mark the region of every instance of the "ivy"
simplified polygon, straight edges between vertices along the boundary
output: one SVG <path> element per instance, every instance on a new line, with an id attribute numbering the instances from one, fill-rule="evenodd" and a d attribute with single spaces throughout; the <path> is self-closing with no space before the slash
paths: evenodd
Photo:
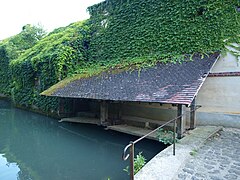
<path id="1" fill-rule="evenodd" d="M 119 72 L 125 70 L 141 69 L 146 67 L 153 66 L 158 62 L 171 63 L 181 62 L 185 55 L 199 53 L 203 54 L 218 51 L 224 51 L 226 45 L 232 47 L 234 42 L 239 44 L 240 40 L 240 14 L 236 8 L 240 6 L 239 0 L 137 0 L 107 0 L 87 8 L 91 16 L 87 21 L 73 23 L 66 27 L 59 28 L 55 30 L 47 35 L 41 28 L 37 28 L 30 25 L 24 26 L 22 32 L 17 35 L 0 42 L 0 93 L 6 94 L 12 97 L 15 103 L 24 106 L 40 110 L 46 112 L 51 112 L 56 113 L 58 109 L 58 99 L 40 96 L 39 94 L 44 91 L 45 95 L 49 95 L 56 89 L 76 79 L 88 77 L 99 74 L 104 71 L 113 72 Z M 52 87 L 50 91 L 45 91 L 48 87 Z M 56 86 L 52 86 L 60 81 L 62 82 Z M 239 46 L 235 46 L 234 49 L 239 50 Z M 239 53 L 233 52 L 238 57 Z"/>
<path id="2" fill-rule="evenodd" d="M 94 61 L 104 61 L 120 59 L 128 59 L 140 57 L 153 57 L 159 60 L 161 59 L 161 55 L 165 54 L 173 57 L 178 55 L 198 53 L 206 53 L 223 50 L 226 44 L 231 41 L 236 41 L 240 31 L 239 20 L 240 14 L 235 10 L 239 5 L 239 0 L 179 0 L 173 1 L 165 0 L 161 1 L 155 0 L 108 0 L 90 7 L 88 9 L 91 15 L 90 20 L 93 24 L 92 28 L 94 33 L 91 38 L 89 53 L 90 59 Z"/>
<path id="3" fill-rule="evenodd" d="M 41 92 L 64 78 L 68 75 L 75 73 L 76 67 L 81 64 L 84 59 L 84 50 L 83 42 L 86 38 L 83 32 L 88 31 L 88 27 L 83 25 L 83 21 L 69 25 L 68 27 L 58 29 L 54 31 L 44 38 L 39 41 L 36 45 L 26 51 L 17 58 L 10 63 L 10 67 L 12 71 L 12 77 L 14 85 L 14 91 L 12 91 L 15 99 L 18 104 L 37 109 L 47 112 L 57 112 L 58 108 L 58 98 L 48 98 L 40 96 Z"/>

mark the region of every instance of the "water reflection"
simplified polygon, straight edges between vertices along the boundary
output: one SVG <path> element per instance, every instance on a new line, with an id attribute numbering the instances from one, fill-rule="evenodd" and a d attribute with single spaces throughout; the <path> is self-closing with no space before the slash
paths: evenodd
<path id="1" fill-rule="evenodd" d="M 59 123 L 54 119 L 29 112 L 13 108 L 6 102 L 0 100 L 0 151 L 6 158 L 0 156 L 0 162 L 6 162 L 4 167 L 0 166 L 0 172 L 5 168 L 9 168 L 5 165 L 8 163 L 12 170 L 8 171 L 8 178 L 0 173 L 0 179 L 19 179 L 30 179 L 57 180 L 66 179 L 77 180 L 81 179 L 85 180 L 106 179 L 109 177 L 112 179 L 128 179 L 127 174 L 121 170 L 129 164 L 121 160 L 121 156 L 123 148 L 131 140 L 137 139 L 134 137 L 111 131 L 106 131 L 102 128 L 94 125 L 89 125 L 62 123 Z M 145 141 L 136 146 L 136 151 L 143 151 L 144 156 L 148 159 L 152 157 L 164 147 L 159 143 L 151 141 Z"/>
<path id="2" fill-rule="evenodd" d="M 1 179 L 16 179 L 17 176 L 18 178 L 18 174 L 20 170 L 17 164 L 15 163 L 9 163 L 5 157 L 4 158 L 3 154 L 0 154 L 0 175 Z"/>

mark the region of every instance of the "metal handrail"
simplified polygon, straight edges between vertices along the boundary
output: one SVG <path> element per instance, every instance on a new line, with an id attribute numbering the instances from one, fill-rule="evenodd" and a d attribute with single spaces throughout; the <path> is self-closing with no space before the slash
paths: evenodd
<path id="1" fill-rule="evenodd" d="M 173 137 L 173 155 L 175 155 L 176 133 L 176 121 L 180 118 L 188 113 L 195 111 L 201 107 L 200 105 L 196 105 L 195 108 L 176 117 L 175 118 L 168 121 L 162 125 L 158 127 L 150 132 L 134 141 L 130 141 L 130 143 L 129 144 L 125 146 L 122 156 L 122 158 L 125 162 L 130 156 L 130 180 L 134 180 L 134 148 L 135 144 L 142 140 L 151 134 L 155 132 L 161 128 L 162 128 L 167 125 L 173 122 L 174 122 L 173 129 L 174 130 Z M 127 151 L 130 147 L 129 153 L 127 155 Z"/>

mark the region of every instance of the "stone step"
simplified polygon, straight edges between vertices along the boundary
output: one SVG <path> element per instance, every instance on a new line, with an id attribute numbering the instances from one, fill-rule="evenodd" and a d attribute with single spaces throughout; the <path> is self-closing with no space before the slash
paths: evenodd
<path id="1" fill-rule="evenodd" d="M 100 123 L 100 119 L 96 118 L 82 117 L 73 117 L 69 118 L 63 118 L 58 122 L 68 122 L 81 123 L 90 124 L 94 124 L 99 125 Z"/>
<path id="2" fill-rule="evenodd" d="M 132 135 L 141 137 L 152 131 L 153 130 L 138 127 L 134 126 L 129 126 L 131 125 L 122 124 L 124 125 L 120 125 L 108 126 L 107 129 L 108 129 L 124 133 Z M 153 133 L 147 137 L 148 139 L 157 140 L 158 140 L 156 132 Z"/>
<path id="3" fill-rule="evenodd" d="M 144 123 L 146 125 L 143 127 L 148 128 L 152 129 L 150 128 L 153 127 L 151 128 L 155 128 L 167 122 L 159 120 L 156 120 L 145 118 L 133 116 L 122 116 L 122 120 L 124 120 L 127 125 L 129 121 L 132 122 Z M 167 124 L 167 127 L 173 127 L 173 125 L 171 122 L 168 126 Z M 151 124 L 156 125 L 152 127 Z"/>

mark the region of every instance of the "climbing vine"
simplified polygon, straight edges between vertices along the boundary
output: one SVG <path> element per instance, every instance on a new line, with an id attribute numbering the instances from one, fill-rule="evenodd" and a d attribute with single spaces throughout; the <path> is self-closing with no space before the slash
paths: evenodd
<path id="1" fill-rule="evenodd" d="M 94 32 L 91 39 L 89 54 L 91 60 L 100 61 L 106 60 L 127 59 L 131 62 L 131 58 L 144 57 L 145 59 L 154 58 L 159 60 L 163 57 L 173 57 L 178 55 L 198 53 L 206 53 L 223 50 L 225 45 L 230 42 L 239 41 L 240 23 L 240 14 L 236 9 L 239 5 L 239 0 L 233 0 L 169 0 L 108 0 L 90 7 L 88 9 L 91 15 L 90 19 L 93 24 Z"/>
<path id="2" fill-rule="evenodd" d="M 85 34 L 87 35 L 88 27 L 84 26 L 82 22 L 69 25 L 68 27 L 57 29 L 41 40 L 33 47 L 24 53 L 15 60 L 10 63 L 10 65 L 12 72 L 13 87 L 12 94 L 15 100 L 21 105 L 30 106 L 34 108 L 38 108 L 44 111 L 49 112 L 56 112 L 58 107 L 58 102 L 57 98 L 49 98 L 41 96 L 40 95 L 41 92 L 64 78 L 68 75 L 75 73 L 76 67 L 80 65 L 84 60 L 85 53 L 84 44 L 84 40 L 88 40 Z"/>

